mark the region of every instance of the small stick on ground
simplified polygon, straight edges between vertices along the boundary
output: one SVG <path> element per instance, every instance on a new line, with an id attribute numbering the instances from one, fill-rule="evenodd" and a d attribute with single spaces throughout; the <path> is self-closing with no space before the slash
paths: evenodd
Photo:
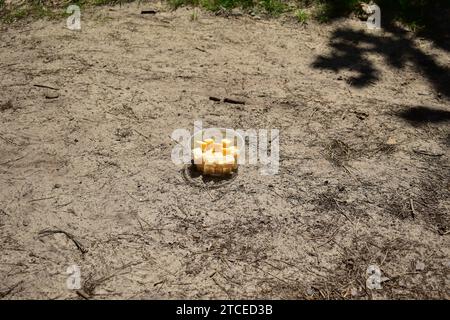
<path id="1" fill-rule="evenodd" d="M 84 254 L 88 252 L 88 250 L 84 248 L 84 247 L 75 237 L 75 236 L 63 230 L 56 229 L 52 230 L 46 229 L 39 232 L 39 236 L 41 236 L 41 237 L 59 233 L 65 234 L 64 235 L 73 242 L 83 255 Z"/>
<path id="2" fill-rule="evenodd" d="M 9 64 L 0 66 L 0 68 L 5 68 L 17 65 L 19 63 L 13 63 Z"/>
<path id="3" fill-rule="evenodd" d="M 411 211 L 412 218 L 415 219 L 416 213 L 414 206 L 413 200 L 411 197 L 410 201 Z"/>
<path id="4" fill-rule="evenodd" d="M 150 141 L 150 138 L 147 136 L 138 131 L 139 130 L 134 129 L 133 130 L 141 136 Z"/>
<path id="5" fill-rule="evenodd" d="M 224 98 L 223 100 L 220 98 L 212 96 L 210 96 L 209 99 L 210 100 L 217 102 L 219 102 L 223 101 L 225 103 L 236 104 L 245 105 L 245 101 L 236 100 L 231 98 Z M 196 49 L 198 49 L 197 47 Z"/>
<path id="6" fill-rule="evenodd" d="M 0 291 L 0 299 L 2 299 L 12 293 L 14 290 L 16 288 L 24 282 L 22 281 L 21 281 L 16 284 L 12 286 L 4 291 Z"/>
<path id="7" fill-rule="evenodd" d="M 14 162 L 16 162 L 26 157 L 28 155 L 26 154 L 22 156 L 17 158 L 6 161 L 7 162 L 0 163 L 0 165 L 4 165 Z"/>
<path id="8" fill-rule="evenodd" d="M 181 146 L 184 146 L 182 144 L 174 139 L 169 135 L 169 138 L 176 143 Z"/>
<path id="9" fill-rule="evenodd" d="M 91 299 L 90 298 L 90 296 L 83 290 L 76 290 L 77 295 L 78 295 L 84 299 L 87 300 Z"/>
<path id="10" fill-rule="evenodd" d="M 245 105 L 245 102 L 243 101 L 233 99 L 229 98 L 224 98 L 223 102 L 232 104 L 236 104 Z"/>
<path id="11" fill-rule="evenodd" d="M 201 48 L 197 47 L 195 47 L 195 49 L 205 53 L 207 53 L 207 51 Z"/>
<path id="12" fill-rule="evenodd" d="M 59 90 L 59 88 L 56 88 L 51 86 L 38 84 L 34 84 L 35 87 L 44 88 L 50 89 L 53 90 Z"/>
<path id="13" fill-rule="evenodd" d="M 40 201 L 47 200 L 55 198 L 54 196 L 50 197 L 46 197 L 34 199 L 33 199 L 28 202 L 35 202 Z"/>
<path id="14" fill-rule="evenodd" d="M 143 231 L 145 231 L 143 226 L 138 215 L 136 213 L 136 218 L 141 229 L 141 231 L 145 232 Z"/>
<path id="15" fill-rule="evenodd" d="M 415 150 L 414 148 L 413 152 L 417 154 L 424 155 L 432 157 L 440 157 L 444 155 L 444 153 L 437 153 L 435 154 L 420 150 Z"/>
<path id="16" fill-rule="evenodd" d="M 333 199 L 336 204 L 337 207 L 340 214 L 341 213 L 351 224 L 355 224 L 353 222 L 347 215 L 340 207 L 337 201 L 335 200 L 337 199 Z"/>
<path id="17" fill-rule="evenodd" d="M 71 201 L 60 205 L 55 206 L 58 208 L 64 207 L 69 205 L 74 202 L 73 201 L 72 199 Z"/>

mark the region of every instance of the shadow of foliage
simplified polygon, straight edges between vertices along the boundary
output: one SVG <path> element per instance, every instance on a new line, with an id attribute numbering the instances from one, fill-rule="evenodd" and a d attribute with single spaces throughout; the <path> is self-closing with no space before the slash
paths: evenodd
<path id="1" fill-rule="evenodd" d="M 386 26 L 392 25 L 399 21 L 414 28 L 431 37 L 446 34 L 448 35 L 450 22 L 449 19 L 450 1 L 446 0 L 375 0 L 374 2 L 381 8 L 383 24 Z M 326 22 L 356 12 L 361 12 L 361 3 L 370 1 L 350 0 L 320 0 L 319 2 L 323 4 L 323 14 Z"/>
<path id="2" fill-rule="evenodd" d="M 450 112 L 448 111 L 431 108 L 424 106 L 419 106 L 415 107 L 412 107 L 399 113 L 399 117 L 409 122 L 414 125 L 420 125 L 428 123 L 435 123 L 450 122 Z"/>
<path id="3" fill-rule="evenodd" d="M 411 64 L 422 74 L 428 79 L 438 93 L 450 98 L 450 67 L 439 64 L 432 56 L 428 55 L 415 45 L 414 41 L 408 36 L 406 31 L 397 26 L 391 25 L 389 29 L 384 31 L 390 32 L 388 36 L 375 33 L 354 30 L 349 28 L 341 28 L 335 31 L 331 37 L 330 44 L 332 51 L 330 55 L 326 56 L 318 56 L 312 65 L 314 68 L 331 70 L 336 72 L 343 70 L 356 71 L 358 75 L 350 79 L 350 84 L 356 87 L 364 87 L 374 83 L 379 79 L 381 71 L 369 60 L 364 56 L 368 53 L 375 53 L 381 55 L 389 66 L 399 69 L 404 68 L 407 64 Z"/>

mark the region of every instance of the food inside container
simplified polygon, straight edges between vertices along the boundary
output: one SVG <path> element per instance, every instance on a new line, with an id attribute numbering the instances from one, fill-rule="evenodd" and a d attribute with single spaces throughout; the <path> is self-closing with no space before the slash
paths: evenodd
<path id="1" fill-rule="evenodd" d="M 237 137 L 235 135 L 228 139 L 229 135 L 223 135 L 228 138 L 208 138 L 201 140 L 196 140 L 196 138 L 202 138 L 204 135 L 197 135 L 193 137 L 193 145 L 192 156 L 194 165 L 198 171 L 205 175 L 211 175 L 218 176 L 229 175 L 238 170 L 238 162 L 240 151 L 237 146 Z"/>

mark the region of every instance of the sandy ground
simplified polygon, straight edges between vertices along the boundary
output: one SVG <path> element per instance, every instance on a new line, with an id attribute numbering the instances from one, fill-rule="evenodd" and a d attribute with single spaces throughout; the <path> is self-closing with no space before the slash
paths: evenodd
<path id="1" fill-rule="evenodd" d="M 343 20 L 327 25 L 310 24 L 302 26 L 288 19 L 259 19 L 243 16 L 216 16 L 200 11 L 198 21 L 191 21 L 192 9 L 163 10 L 155 15 L 140 15 L 140 8 L 135 5 L 83 11 L 81 32 L 65 29 L 65 20 L 28 22 L 0 28 L 0 299 L 98 299 L 253 298 L 312 299 L 449 298 L 450 110 L 446 79 L 450 54 L 427 39 L 402 38 L 388 33 L 369 33 L 361 21 Z M 218 189 L 190 185 L 169 158 L 175 144 L 169 136 L 177 128 L 193 129 L 194 120 L 203 120 L 204 127 L 280 129 L 281 168 L 276 176 L 261 176 L 257 166 L 243 166 L 235 180 Z M 366 289 L 367 266 L 379 265 L 383 277 L 382 290 Z M 68 266 L 80 265 L 83 288 L 77 292 L 66 288 Z M 208 96 L 229 97 L 246 101 L 245 106 L 211 101 Z M 433 67 L 424 69 L 423 60 Z"/>

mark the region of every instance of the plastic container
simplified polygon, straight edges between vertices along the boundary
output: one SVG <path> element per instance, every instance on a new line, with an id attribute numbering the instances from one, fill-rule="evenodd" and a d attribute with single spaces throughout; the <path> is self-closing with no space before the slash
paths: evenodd
<path id="1" fill-rule="evenodd" d="M 240 151 L 239 146 L 244 146 L 245 142 L 240 134 L 238 134 L 235 130 L 231 129 L 221 128 L 210 128 L 206 129 L 203 129 L 196 132 L 191 136 L 191 150 L 197 147 L 196 141 L 204 141 L 205 139 L 212 138 L 217 143 L 221 143 L 222 139 L 227 139 L 231 141 L 230 146 L 235 146 L 238 150 L 238 155 Z M 238 170 L 237 158 L 235 158 L 235 164 L 228 171 L 229 165 L 215 164 L 214 168 L 209 167 L 209 165 L 206 169 L 204 163 L 200 164 L 194 164 L 193 152 L 192 155 L 192 163 L 195 168 L 203 175 L 218 176 L 226 176 L 235 174 Z"/>

